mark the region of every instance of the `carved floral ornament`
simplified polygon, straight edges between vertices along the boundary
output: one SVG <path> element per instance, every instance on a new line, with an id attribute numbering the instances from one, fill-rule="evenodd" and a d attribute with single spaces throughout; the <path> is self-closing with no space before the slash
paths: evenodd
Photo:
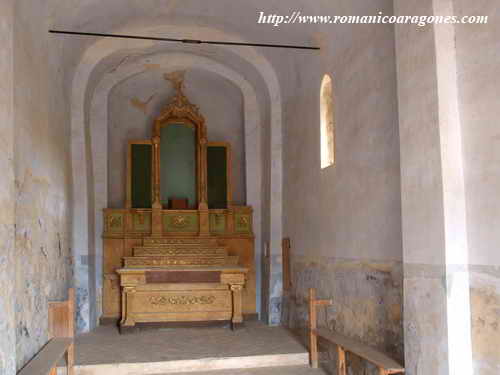
<path id="1" fill-rule="evenodd" d="M 189 223 L 191 222 L 190 217 L 188 217 L 179 215 L 177 216 L 172 217 L 171 222 L 172 226 L 173 226 L 177 228 L 184 228 L 191 224 Z"/>
<path id="2" fill-rule="evenodd" d="M 121 228 L 123 224 L 123 219 L 121 215 L 109 215 L 108 218 L 108 227 L 114 229 Z"/>
<path id="3" fill-rule="evenodd" d="M 249 220 L 248 217 L 244 216 L 240 216 L 238 220 L 238 225 L 243 226 L 247 226 L 249 224 Z"/>

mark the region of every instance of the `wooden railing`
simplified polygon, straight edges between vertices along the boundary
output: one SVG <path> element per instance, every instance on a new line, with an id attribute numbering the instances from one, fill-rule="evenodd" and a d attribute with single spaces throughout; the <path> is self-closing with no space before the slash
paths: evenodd
<path id="1" fill-rule="evenodd" d="M 317 306 L 328 306 L 333 304 L 332 300 L 320 300 L 316 299 L 316 290 L 312 288 L 309 291 L 309 314 L 310 356 L 311 366 L 318 369 L 318 336 L 337 346 L 337 375 L 347 375 L 346 358 L 346 352 L 349 352 L 362 358 L 374 364 L 379 370 L 380 375 L 396 374 L 405 372 L 404 367 L 385 354 L 369 346 L 325 328 L 318 328 L 317 319 Z"/>
<path id="2" fill-rule="evenodd" d="M 74 375 L 74 324 L 75 302 L 75 293 L 72 287 L 68 292 L 69 296 L 68 300 L 63 302 L 49 302 L 49 332 L 50 338 L 47 344 L 38 352 L 36 356 L 21 369 L 18 375 L 56 375 L 56 368 L 59 361 L 65 356 L 67 365 L 67 375 Z"/>

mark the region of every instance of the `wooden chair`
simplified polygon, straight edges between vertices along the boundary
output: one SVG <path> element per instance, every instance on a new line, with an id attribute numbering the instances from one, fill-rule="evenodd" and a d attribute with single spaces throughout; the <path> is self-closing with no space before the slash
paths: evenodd
<path id="1" fill-rule="evenodd" d="M 312 288 L 309 291 L 309 321 L 310 343 L 310 359 L 312 368 L 318 368 L 318 336 L 337 346 L 338 359 L 337 362 L 337 375 L 347 375 L 346 358 L 345 352 L 349 352 L 358 356 L 372 363 L 379 368 L 379 375 L 385 375 L 401 373 L 405 372 L 404 367 L 383 353 L 369 346 L 325 328 L 317 328 L 317 307 L 332 305 L 332 300 L 316 300 L 316 290 Z"/>
<path id="2" fill-rule="evenodd" d="M 49 302 L 49 341 L 37 354 L 32 360 L 27 363 L 23 369 L 17 375 L 56 375 L 56 371 L 57 365 L 61 358 L 66 357 L 67 367 L 67 375 L 74 375 L 74 324 L 75 302 L 75 293 L 72 287 L 68 292 L 69 296 L 68 300 L 63 302 Z"/>

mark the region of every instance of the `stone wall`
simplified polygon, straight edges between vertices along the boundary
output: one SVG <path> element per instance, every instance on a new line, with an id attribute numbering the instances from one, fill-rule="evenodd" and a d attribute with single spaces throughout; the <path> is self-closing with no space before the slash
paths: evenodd
<path id="1" fill-rule="evenodd" d="M 308 318 L 308 288 L 316 288 L 318 299 L 332 299 L 333 303 L 332 307 L 319 307 L 318 312 L 318 324 L 379 348 L 401 362 L 404 360 L 404 343 L 402 323 L 403 297 L 402 292 L 403 272 L 401 262 L 392 261 L 360 260 L 307 256 L 300 256 L 293 259 L 293 276 L 291 292 L 286 293 L 282 321 L 299 334 L 306 327 Z M 353 374 L 362 373 L 365 364 L 353 356 L 349 358 L 349 367 Z"/>
<path id="2" fill-rule="evenodd" d="M 464 24 L 456 27 L 456 42 L 460 96 L 460 112 L 464 144 L 464 154 L 467 200 L 467 215 L 470 271 L 472 329 L 472 343 L 474 374 L 483 375 L 491 375 L 500 373 L 500 288 L 500 253 L 496 250 L 500 237 L 500 200 L 498 196 L 500 185 L 500 175 L 498 171 L 500 160 L 500 108 L 498 94 L 500 87 L 498 42 L 500 37 L 500 8 L 497 3 L 485 0 L 472 2 L 464 0 L 454 0 L 455 11 L 458 16 L 469 15 L 474 16 L 485 15 L 490 17 L 487 25 Z"/>
<path id="3" fill-rule="evenodd" d="M 0 159 L 0 170 L 2 174 L 0 181 L 0 322 L 0 374 L 13 375 L 16 371 L 15 350 L 16 334 L 16 325 L 14 309 L 15 305 L 15 292 L 14 288 L 15 278 L 15 254 L 14 237 L 15 211 L 14 156 L 14 116 L 13 105 L 14 83 L 13 75 L 14 65 L 13 53 L 14 23 L 14 0 L 0 1 L 0 56 L 0 74 L 3 78 L 0 82 L 0 148 L 2 152 Z"/>
<path id="4" fill-rule="evenodd" d="M 500 369 L 500 355 L 498 349 L 500 345 L 500 266 L 471 265 L 470 270 L 471 297 L 472 350 L 474 369 L 474 374 L 483 375 L 494 375 L 499 373 Z"/>
<path id="5" fill-rule="evenodd" d="M 0 198 L 2 210 L 0 217 L 0 236 L 2 240 L 0 255 L 0 275 L 2 288 L 0 294 L 0 373 L 8 375 L 14 375 L 47 341 L 47 301 L 67 298 L 67 289 L 71 284 L 71 254 L 69 246 L 69 231 L 70 217 L 69 206 L 71 182 L 70 178 L 68 110 L 61 71 L 57 62 L 61 52 L 59 42 L 50 40 L 47 32 L 50 19 L 46 2 L 21 0 L 14 2 L 3 2 L 0 6 L 0 21 L 2 44 L 0 55 L 0 70 L 4 78 L 0 92 L 1 140 L 2 146 Z"/>
<path id="6" fill-rule="evenodd" d="M 294 54 L 292 71 L 285 84 L 295 86 L 294 90 L 287 90 L 284 127 L 284 236 L 291 239 L 293 287 L 283 302 L 283 319 L 292 327 L 303 327 L 307 318 L 306 297 L 308 287 L 318 288 L 318 298 L 333 298 L 333 305 L 319 315 L 320 323 L 390 353 L 396 359 L 403 359 L 402 307 L 403 301 L 399 146 L 394 35 L 394 28 L 389 25 L 330 25 L 314 35 L 314 44 L 322 47 L 318 55 Z M 320 87 L 324 73 L 332 76 L 335 113 L 335 165 L 322 169 L 320 165 Z M 392 14 L 392 1 L 348 1 L 325 7 L 324 14 L 349 15 Z M 368 365 L 351 357 L 348 362 L 351 373 L 361 373 Z"/>

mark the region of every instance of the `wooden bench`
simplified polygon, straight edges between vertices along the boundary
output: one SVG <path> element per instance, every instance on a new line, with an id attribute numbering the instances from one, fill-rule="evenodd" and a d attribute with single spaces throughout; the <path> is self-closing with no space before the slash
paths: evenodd
<path id="1" fill-rule="evenodd" d="M 67 375 L 74 375 L 74 324 L 75 296 L 74 289 L 72 288 L 68 291 L 69 297 L 67 301 L 61 302 L 49 302 L 49 341 L 37 354 L 34 358 L 27 363 L 18 373 L 18 375 L 56 375 L 56 370 L 58 362 L 65 356 L 67 365 Z"/>
<path id="2" fill-rule="evenodd" d="M 405 372 L 404 367 L 383 353 L 369 346 L 345 336 L 325 328 L 317 328 L 317 307 L 332 305 L 332 300 L 316 300 L 316 290 L 312 288 L 309 291 L 309 321 L 310 343 L 310 359 L 312 368 L 318 368 L 318 336 L 336 345 L 338 357 L 337 364 L 337 375 L 347 375 L 346 358 L 345 352 L 349 352 L 358 356 L 372 363 L 378 367 L 380 375 L 396 374 Z"/>

